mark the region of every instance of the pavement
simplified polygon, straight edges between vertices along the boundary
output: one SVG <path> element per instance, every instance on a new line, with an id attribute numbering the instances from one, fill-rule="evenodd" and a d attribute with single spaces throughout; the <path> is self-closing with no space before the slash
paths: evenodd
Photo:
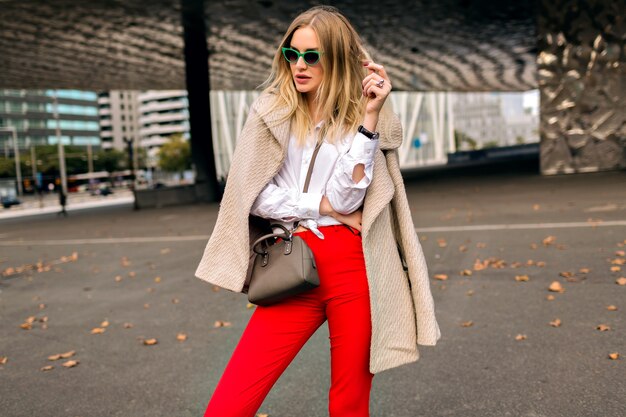
<path id="1" fill-rule="evenodd" d="M 626 172 L 618 171 L 544 177 L 531 171 L 510 172 L 504 169 L 496 172 L 472 171 L 415 175 L 406 184 L 416 229 L 426 255 L 442 338 L 435 347 L 420 347 L 421 360 L 376 374 L 370 398 L 371 417 L 447 416 L 494 417 L 626 417 L 626 285 L 617 284 L 626 274 Z M 201 416 L 252 312 L 244 295 L 217 288 L 193 276 L 217 216 L 218 204 L 201 204 L 134 211 L 129 203 L 71 211 L 67 218 L 51 213 L 0 220 L 0 371 L 0 416 L 5 417 L 29 416 L 110 417 Z M 310 339 L 272 389 L 258 412 L 274 417 L 326 417 L 330 374 L 328 328 L 324 324 Z M 50 356 L 74 351 L 73 356 L 52 361 Z M 547 288 L 557 280 L 564 292 L 552 292 Z M 619 353 L 620 359 L 610 360 L 610 353 Z"/>

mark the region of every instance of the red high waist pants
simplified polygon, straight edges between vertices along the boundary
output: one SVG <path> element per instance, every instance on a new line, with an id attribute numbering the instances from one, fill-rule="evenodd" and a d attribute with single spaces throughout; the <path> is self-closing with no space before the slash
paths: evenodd
<path id="1" fill-rule="evenodd" d="M 320 239 L 308 230 L 299 233 L 314 253 L 320 279 L 319 287 L 291 297 L 270 306 L 257 306 L 232 355 L 205 411 L 204 417 L 253 417 L 274 384 L 312 334 L 327 320 L 330 334 L 331 380 L 329 395 L 329 417 L 368 417 L 370 392 L 373 376 L 369 371 L 371 324 L 369 293 L 360 233 L 343 225 L 319 227 L 325 238 Z"/>

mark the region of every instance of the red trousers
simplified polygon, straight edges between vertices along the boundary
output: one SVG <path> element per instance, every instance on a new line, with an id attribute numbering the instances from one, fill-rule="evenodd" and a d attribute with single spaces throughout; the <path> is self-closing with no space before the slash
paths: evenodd
<path id="1" fill-rule="evenodd" d="M 327 320 L 330 335 L 331 377 L 329 396 L 329 417 L 368 417 L 370 392 L 373 376 L 369 371 L 371 324 L 369 293 L 360 233 L 345 226 L 320 226 L 325 239 L 321 240 L 309 231 L 298 233 L 312 249 L 316 262 L 321 283 L 318 287 L 269 306 L 257 306 L 232 355 L 205 411 L 204 417 L 253 417 L 274 384 L 313 333 Z"/>

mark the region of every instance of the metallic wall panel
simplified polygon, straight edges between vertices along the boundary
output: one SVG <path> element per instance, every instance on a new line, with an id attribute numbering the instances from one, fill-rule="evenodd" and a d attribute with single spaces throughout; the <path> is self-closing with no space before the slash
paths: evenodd
<path id="1" fill-rule="evenodd" d="M 540 136 L 540 169 L 543 174 L 550 174 L 597 171 L 626 168 L 626 30 L 626 3 L 622 0 L 543 0 L 539 17 L 539 53 L 537 59 L 540 90 Z"/>

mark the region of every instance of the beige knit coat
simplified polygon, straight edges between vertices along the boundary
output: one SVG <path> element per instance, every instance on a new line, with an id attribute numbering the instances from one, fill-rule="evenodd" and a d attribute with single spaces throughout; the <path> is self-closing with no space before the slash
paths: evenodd
<path id="1" fill-rule="evenodd" d="M 375 373 L 419 360 L 418 345 L 435 345 L 441 334 L 436 319 L 426 263 L 413 223 L 399 166 L 397 149 L 402 141 L 402 130 L 399 120 L 394 114 L 383 111 L 379 119 L 380 145 L 375 155 L 373 178 L 368 188 L 364 202 L 362 222 L 362 240 L 370 295 L 372 332 L 370 350 L 370 372 Z M 261 117 L 275 97 L 267 93 L 261 95 L 252 105 L 246 122 L 237 143 L 216 223 L 195 274 L 200 279 L 235 292 L 243 292 L 250 251 L 249 242 L 249 215 L 251 206 L 266 184 L 278 173 L 286 156 L 290 133 L 290 121 L 277 123 L 284 112 L 280 111 Z M 403 270 L 399 250 L 404 254 L 408 268 L 408 274 Z"/>

